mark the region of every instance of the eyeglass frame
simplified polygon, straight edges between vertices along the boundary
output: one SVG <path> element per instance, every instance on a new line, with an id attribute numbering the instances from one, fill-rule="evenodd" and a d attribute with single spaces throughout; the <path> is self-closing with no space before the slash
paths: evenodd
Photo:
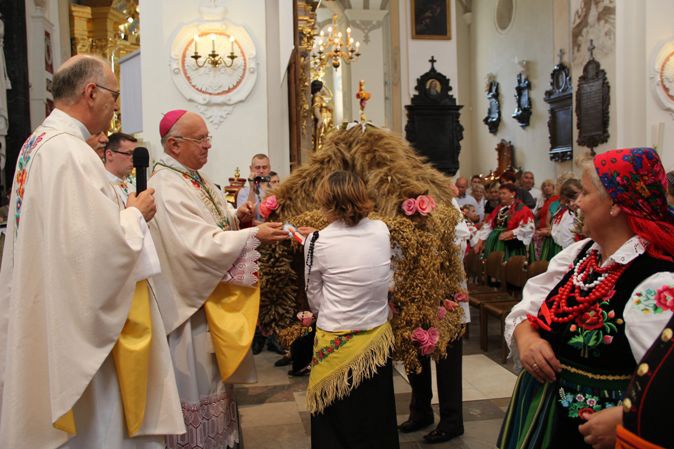
<path id="1" fill-rule="evenodd" d="M 208 135 L 200 139 L 193 138 L 177 135 L 175 136 L 170 136 L 171 138 L 180 139 L 203 145 L 206 143 L 211 144 L 212 142 L 212 136 Z"/>
<path id="2" fill-rule="evenodd" d="M 95 83 L 93 84 L 98 88 L 105 90 L 111 93 L 114 101 L 117 101 L 121 93 L 121 91 L 117 91 L 109 88 L 105 86 Z"/>
<path id="3" fill-rule="evenodd" d="M 134 156 L 133 155 L 133 151 L 128 152 L 116 150 L 111 148 L 106 148 L 106 152 L 108 150 L 114 153 L 120 154 L 130 157 Z"/>

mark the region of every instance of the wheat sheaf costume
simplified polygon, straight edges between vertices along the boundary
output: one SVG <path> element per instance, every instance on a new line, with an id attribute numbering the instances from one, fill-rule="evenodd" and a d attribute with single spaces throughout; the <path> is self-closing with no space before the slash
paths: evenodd
<path id="1" fill-rule="evenodd" d="M 311 226 L 321 231 L 327 224 L 314 199 L 316 188 L 325 177 L 336 170 L 352 171 L 364 180 L 369 194 L 375 204 L 369 218 L 384 221 L 390 232 L 395 286 L 391 294 L 393 340 L 384 338 L 384 351 L 370 351 L 371 359 L 363 363 L 361 351 L 351 350 L 359 339 L 355 337 L 332 349 L 337 352 L 352 353 L 348 360 L 322 376 L 331 380 L 308 390 L 308 404 L 314 404 L 315 412 L 346 395 L 358 385 L 349 384 L 349 372 L 352 378 L 367 379 L 372 365 L 376 365 L 392 353 L 394 358 L 403 361 L 407 370 L 412 372 L 420 370 L 419 353 L 437 358 L 443 357 L 447 343 L 460 337 L 463 312 L 452 300 L 461 293 L 460 282 L 464 276 L 458 249 L 453 244 L 455 227 L 461 215 L 451 204 L 450 179 L 431 167 L 397 134 L 368 125 L 360 124 L 349 129 L 336 130 L 328 136 L 322 150 L 313 154 L 310 161 L 296 170 L 285 182 L 272 192 L 276 200 L 270 219 L 291 223 L 296 226 Z M 267 330 L 280 332 L 281 336 L 297 333 L 297 326 L 293 326 L 295 314 L 305 303 L 303 280 L 304 264 L 302 248 L 295 243 L 285 242 L 261 250 L 261 302 L 260 325 Z M 421 207 L 419 211 L 402 210 L 403 202 L 420 197 L 431 198 L 433 208 Z M 324 371 L 320 361 L 334 359 L 314 353 L 314 369 Z M 431 335 L 430 342 L 421 342 L 417 335 Z M 353 334 L 360 329 L 343 329 Z M 322 349 L 315 345 L 314 352 Z"/>

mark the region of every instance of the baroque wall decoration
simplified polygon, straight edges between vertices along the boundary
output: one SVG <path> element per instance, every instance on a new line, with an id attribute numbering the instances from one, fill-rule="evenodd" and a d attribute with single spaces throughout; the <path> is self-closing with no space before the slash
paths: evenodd
<path id="1" fill-rule="evenodd" d="M 560 48 L 559 59 L 559 63 L 555 65 L 551 73 L 550 89 L 545 92 L 544 100 L 549 106 L 549 113 L 548 126 L 550 146 L 549 152 L 549 156 L 551 160 L 559 162 L 573 159 L 573 111 L 571 75 L 569 69 L 563 62 L 563 56 L 564 52 Z"/>
<path id="2" fill-rule="evenodd" d="M 674 119 L 674 40 L 670 40 L 661 46 L 656 55 L 652 66 L 649 75 L 652 87 L 656 97 L 664 109 L 670 113 Z"/>
<path id="3" fill-rule="evenodd" d="M 487 116 L 484 117 L 483 121 L 487 126 L 491 134 L 496 134 L 501 120 L 501 115 L 499 93 L 499 83 L 495 80 L 495 75 L 491 73 L 487 75 L 487 84 L 485 88 L 487 100 L 488 100 L 488 107 Z"/>
<path id="4" fill-rule="evenodd" d="M 577 143 L 590 148 L 592 155 L 594 155 L 594 148 L 603 143 L 607 142 L 610 136 L 608 131 L 609 123 L 610 88 L 606 73 L 601 67 L 600 63 L 595 59 L 593 54 L 594 48 L 593 41 L 590 40 L 589 50 L 590 59 L 583 68 L 583 74 L 579 77 L 576 98 L 576 109 L 578 134 Z"/>
<path id="5" fill-rule="evenodd" d="M 615 0 L 579 0 L 580 4 L 574 13 L 572 10 L 572 52 L 574 65 L 579 65 L 586 61 L 588 57 L 587 49 L 591 39 L 594 43 L 597 57 L 604 58 L 610 55 L 615 47 L 615 31 L 616 11 Z"/>
<path id="6" fill-rule="evenodd" d="M 516 108 L 512 115 L 512 117 L 516 119 L 522 128 L 529 126 L 530 118 L 532 114 L 530 92 L 531 84 L 528 78 L 526 70 L 527 60 L 521 60 L 517 63 L 520 65 L 521 69 L 517 75 L 515 89 L 516 92 L 514 96 L 516 101 Z"/>
<path id="7" fill-rule="evenodd" d="M 188 100 L 195 103 L 200 113 L 216 128 L 220 126 L 233 109 L 235 104 L 244 101 L 252 91 L 257 79 L 257 61 L 256 48 L 250 35 L 243 26 L 236 25 L 225 19 L 226 11 L 221 5 L 209 4 L 199 7 L 200 18 L 185 24 L 175 31 L 169 58 L 171 76 L 179 92 Z"/>

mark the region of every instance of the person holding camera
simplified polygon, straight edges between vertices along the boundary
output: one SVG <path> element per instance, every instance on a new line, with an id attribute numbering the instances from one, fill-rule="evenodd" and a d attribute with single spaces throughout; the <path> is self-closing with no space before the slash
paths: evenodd
<path id="1" fill-rule="evenodd" d="M 256 220 L 261 222 L 265 219 L 260 215 L 259 206 L 261 202 L 265 197 L 267 192 L 270 188 L 270 175 L 271 169 L 270 160 L 268 156 L 259 152 L 252 157 L 250 168 L 250 174 L 248 178 L 248 186 L 243 187 L 237 194 L 237 209 L 248 200 L 255 205 Z"/>

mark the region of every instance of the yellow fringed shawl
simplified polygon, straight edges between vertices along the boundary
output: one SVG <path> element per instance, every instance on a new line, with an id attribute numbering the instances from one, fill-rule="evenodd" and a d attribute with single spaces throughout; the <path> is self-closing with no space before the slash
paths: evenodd
<path id="1" fill-rule="evenodd" d="M 329 332 L 317 328 L 314 343 L 314 353 L 306 400 L 308 410 L 313 414 L 318 414 L 335 401 L 345 397 L 365 380 L 372 378 L 376 374 L 377 368 L 385 365 L 393 349 L 394 339 L 392 328 L 388 322 L 373 329 L 366 331 L 345 331 Z"/>

